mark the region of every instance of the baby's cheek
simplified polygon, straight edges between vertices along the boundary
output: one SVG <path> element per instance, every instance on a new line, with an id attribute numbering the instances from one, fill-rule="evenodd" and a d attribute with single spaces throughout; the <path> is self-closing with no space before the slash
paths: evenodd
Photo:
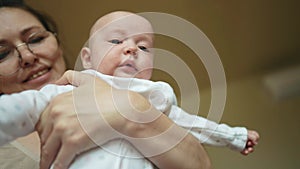
<path id="1" fill-rule="evenodd" d="M 96 71 L 97 71 L 103 74 L 108 75 L 113 75 L 116 68 L 112 67 L 114 66 L 108 63 L 104 64 L 106 63 L 101 63 L 103 64 L 99 64 L 97 67 Z"/>

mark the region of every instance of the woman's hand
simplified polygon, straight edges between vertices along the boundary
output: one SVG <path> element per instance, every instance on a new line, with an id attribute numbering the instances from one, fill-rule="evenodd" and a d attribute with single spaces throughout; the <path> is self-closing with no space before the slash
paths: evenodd
<path id="1" fill-rule="evenodd" d="M 79 87 L 70 92 L 62 94 L 53 99 L 49 105 L 43 113 L 37 126 L 41 139 L 42 144 L 40 165 L 41 169 L 48 169 L 54 160 L 54 167 L 64 168 L 68 167 L 77 154 L 95 147 L 98 146 L 94 143 L 101 145 L 110 140 L 116 137 L 119 137 L 111 126 L 115 126 L 117 131 L 119 126 L 123 126 L 124 119 L 114 108 L 111 97 L 111 87 L 101 80 L 86 74 L 82 74 L 73 84 Z M 58 83 L 61 84 L 66 84 L 73 81 L 75 72 L 68 71 Z M 95 99 L 94 97 L 94 89 L 101 94 Z M 100 100 L 101 105 L 97 105 L 95 100 Z M 100 110 L 98 106 L 101 106 L 106 107 Z M 98 136 L 101 135 L 101 137 L 96 138 L 93 136 Z M 80 75 L 76 71 L 76 75 Z M 100 115 L 100 112 L 105 112 Z"/>

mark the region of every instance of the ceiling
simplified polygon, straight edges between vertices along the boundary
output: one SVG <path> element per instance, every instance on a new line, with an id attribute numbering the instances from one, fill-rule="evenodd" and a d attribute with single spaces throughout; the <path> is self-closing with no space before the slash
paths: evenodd
<path id="1" fill-rule="evenodd" d="M 218 53 L 226 75 L 227 81 L 237 80 L 243 78 L 256 74 L 261 74 L 293 65 L 300 64 L 300 21 L 299 23 L 300 12 L 299 8 L 300 2 L 296 0 L 289 0 L 285 1 L 275 0 L 255 0 L 249 1 L 233 0 L 229 1 L 213 0 L 165 0 L 139 1 L 135 0 L 127 1 L 109 1 L 91 0 L 87 1 L 61 0 L 42 1 L 32 0 L 24 0 L 37 9 L 44 11 L 54 18 L 57 22 L 70 67 L 73 68 L 76 59 L 81 48 L 87 40 L 89 29 L 96 19 L 109 12 L 115 10 L 127 10 L 135 12 L 163 12 L 178 16 L 193 24 L 207 36 Z M 209 86 L 209 78 L 203 63 L 195 53 L 190 49 L 188 45 L 175 39 L 160 34 L 156 39 L 156 48 L 167 50 L 180 57 L 192 70 L 194 76 L 201 88 Z M 162 78 L 172 79 L 167 74 L 156 70 L 153 79 L 158 80 Z M 192 41 L 198 38 L 196 35 L 190 39 Z M 164 24 L 170 27 L 170 24 L 167 20 Z M 174 27 L 169 30 L 172 31 L 178 29 L 178 27 Z M 185 29 L 179 28 L 185 34 Z M 175 66 L 171 62 L 170 66 Z"/>

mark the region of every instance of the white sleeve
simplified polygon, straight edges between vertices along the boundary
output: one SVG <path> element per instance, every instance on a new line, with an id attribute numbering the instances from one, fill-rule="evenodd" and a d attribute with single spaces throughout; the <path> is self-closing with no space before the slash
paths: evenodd
<path id="1" fill-rule="evenodd" d="M 219 124 L 199 116 L 187 113 L 178 107 L 173 105 L 170 112 L 169 117 L 171 119 L 178 125 L 186 129 L 203 143 L 214 146 L 224 146 L 228 147 L 233 150 L 241 152 L 245 148 L 247 140 L 247 129 L 243 127 L 231 127 L 225 124 Z"/>
<path id="2" fill-rule="evenodd" d="M 74 87 L 66 86 L 47 85 L 39 91 L 35 90 L 29 90 L 18 93 L 8 95 L 4 95 L 0 96 L 0 146 L 13 140 L 19 137 L 24 136 L 34 131 L 35 124 L 36 124 L 39 118 L 40 114 L 44 109 L 52 98 L 57 95 L 63 92 L 68 91 Z"/>
<path id="3" fill-rule="evenodd" d="M 177 102 L 174 92 L 172 88 L 168 83 L 162 82 L 153 82 L 148 80 L 132 78 L 123 78 L 104 75 L 100 73 L 93 70 L 86 70 L 82 72 L 84 72 L 95 75 L 99 77 L 104 80 L 111 85 L 119 89 L 125 89 L 137 92 L 142 95 L 158 110 L 163 112 L 168 115 L 170 119 L 174 121 L 178 125 L 187 129 L 196 137 L 202 142 L 209 145 L 220 146 L 226 146 L 234 150 L 241 151 L 244 149 L 247 139 L 247 130 L 242 127 L 229 127 L 228 125 L 215 123 L 199 116 L 189 114 L 185 112 L 180 108 L 176 106 Z"/>

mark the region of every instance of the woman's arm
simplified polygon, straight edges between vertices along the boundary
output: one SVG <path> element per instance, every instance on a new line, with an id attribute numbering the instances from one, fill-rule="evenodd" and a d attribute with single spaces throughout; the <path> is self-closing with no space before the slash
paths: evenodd
<path id="1" fill-rule="evenodd" d="M 121 90 L 112 89 L 111 87 L 101 80 L 92 78 L 88 75 L 82 75 L 77 79 L 73 78 L 73 73 L 69 72 L 64 76 L 63 84 L 70 82 L 76 86 L 80 86 L 73 91 L 62 95 L 54 99 L 43 114 L 40 122 L 37 127 L 41 135 L 42 143 L 41 168 L 48 168 L 54 159 L 54 165 L 64 168 L 68 166 L 77 154 L 95 147 L 115 138 L 124 138 L 131 142 L 144 156 L 149 158 L 154 164 L 160 168 L 210 168 L 210 162 L 206 153 L 200 143 L 183 129 L 179 127 L 163 114 L 152 107 L 147 100 L 137 93 Z"/>
<path id="2" fill-rule="evenodd" d="M 173 169 L 199 169 L 210 168 L 210 162 L 208 157 L 205 151 L 199 141 L 185 130 L 178 126 L 165 115 L 161 113 L 159 117 L 149 123 L 135 123 L 131 121 L 127 123 L 133 123 L 131 128 L 127 130 L 126 134 L 132 138 L 144 138 L 143 140 L 139 139 L 128 139 L 142 154 L 155 164 L 158 168 Z M 150 111 L 153 113 L 157 110 L 154 109 Z"/>

